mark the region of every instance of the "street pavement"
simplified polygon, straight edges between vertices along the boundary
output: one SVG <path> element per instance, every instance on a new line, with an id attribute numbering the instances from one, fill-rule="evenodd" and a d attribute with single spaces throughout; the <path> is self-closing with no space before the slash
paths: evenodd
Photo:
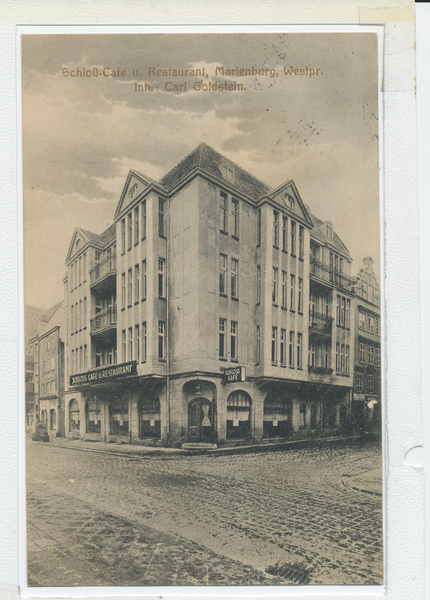
<path id="1" fill-rule="evenodd" d="M 172 453 L 139 456 L 79 451 L 50 443 L 40 444 L 28 442 L 27 447 L 27 500 L 28 582 L 30 586 L 127 585 L 291 585 L 312 584 L 377 585 L 382 583 L 382 482 L 380 445 L 369 442 L 363 445 L 266 452 L 255 454 L 186 456 Z"/>

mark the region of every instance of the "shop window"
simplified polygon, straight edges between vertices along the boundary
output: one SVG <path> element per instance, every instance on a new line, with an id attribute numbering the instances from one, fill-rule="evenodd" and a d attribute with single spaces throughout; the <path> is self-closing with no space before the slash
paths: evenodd
<path id="1" fill-rule="evenodd" d="M 100 402 L 96 396 L 92 396 L 87 402 L 86 411 L 86 426 L 87 433 L 101 433 L 101 406 Z"/>
<path id="2" fill-rule="evenodd" d="M 159 439 L 161 436 L 160 402 L 158 396 L 145 397 L 140 400 L 139 405 L 140 438 L 150 438 Z"/>
<path id="3" fill-rule="evenodd" d="M 69 431 L 80 431 L 80 415 L 79 404 L 76 399 L 72 399 L 69 405 Z"/>
<path id="4" fill-rule="evenodd" d="M 120 435 L 124 436 L 129 434 L 129 423 L 128 400 L 116 399 L 111 403 L 110 408 L 110 435 Z"/>
<path id="5" fill-rule="evenodd" d="M 245 391 L 237 391 L 230 394 L 227 400 L 227 439 L 245 439 L 251 436 L 251 423 L 250 419 L 251 405 L 251 398 Z"/>
<path id="6" fill-rule="evenodd" d="M 292 409 L 292 405 L 291 401 L 273 394 L 269 394 L 266 398 L 264 403 L 263 424 L 263 434 L 264 438 L 288 437 L 288 436 L 292 431 L 291 421 Z"/>

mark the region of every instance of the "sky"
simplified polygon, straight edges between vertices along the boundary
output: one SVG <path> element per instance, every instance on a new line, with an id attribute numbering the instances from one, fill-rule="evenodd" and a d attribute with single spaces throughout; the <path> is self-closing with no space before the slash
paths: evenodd
<path id="1" fill-rule="evenodd" d="M 130 168 L 158 180 L 203 141 L 273 188 L 293 179 L 305 204 L 322 220 L 330 220 L 353 258 L 352 274 L 359 272 L 364 256 L 372 256 L 379 277 L 379 178 L 377 64 L 377 41 L 374 33 L 297 33 L 247 34 L 147 34 L 27 35 L 22 37 L 24 244 L 25 303 L 47 309 L 62 300 L 66 256 L 74 229 L 78 226 L 99 234 L 110 225 Z M 205 69 L 204 83 L 235 82 L 243 85 L 246 91 L 195 91 L 192 84 L 202 78 L 149 75 L 155 70 L 172 69 Z M 216 67 L 274 69 L 275 75 L 215 77 Z M 108 74 L 115 70 L 116 76 L 71 77 L 69 73 L 84 69 Z M 166 83 L 187 83 L 187 91 L 166 91 Z M 308 70 L 308 75 L 284 75 L 291 67 Z M 152 92 L 135 92 L 135 85 L 146 83 L 153 88 Z M 309 77 L 310 69 L 320 69 L 319 74 Z"/>

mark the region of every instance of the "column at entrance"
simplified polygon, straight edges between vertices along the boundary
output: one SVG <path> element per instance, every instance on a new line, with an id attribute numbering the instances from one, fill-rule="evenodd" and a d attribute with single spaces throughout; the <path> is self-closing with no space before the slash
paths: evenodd
<path id="1" fill-rule="evenodd" d="M 104 398 L 101 402 L 101 434 L 103 442 L 107 442 L 109 434 L 109 409 L 107 400 Z"/>
<path id="2" fill-rule="evenodd" d="M 137 394 L 133 394 L 130 398 L 130 437 L 131 441 L 139 440 L 139 420 L 138 401 Z"/>

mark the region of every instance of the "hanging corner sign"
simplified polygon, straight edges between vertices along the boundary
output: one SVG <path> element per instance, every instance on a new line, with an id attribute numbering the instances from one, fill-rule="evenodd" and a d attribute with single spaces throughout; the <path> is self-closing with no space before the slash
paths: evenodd
<path id="1" fill-rule="evenodd" d="M 247 381 L 246 380 L 245 366 L 240 366 L 242 367 L 237 367 L 224 369 L 223 382 L 226 383 L 236 382 L 238 381 L 243 382 Z"/>

